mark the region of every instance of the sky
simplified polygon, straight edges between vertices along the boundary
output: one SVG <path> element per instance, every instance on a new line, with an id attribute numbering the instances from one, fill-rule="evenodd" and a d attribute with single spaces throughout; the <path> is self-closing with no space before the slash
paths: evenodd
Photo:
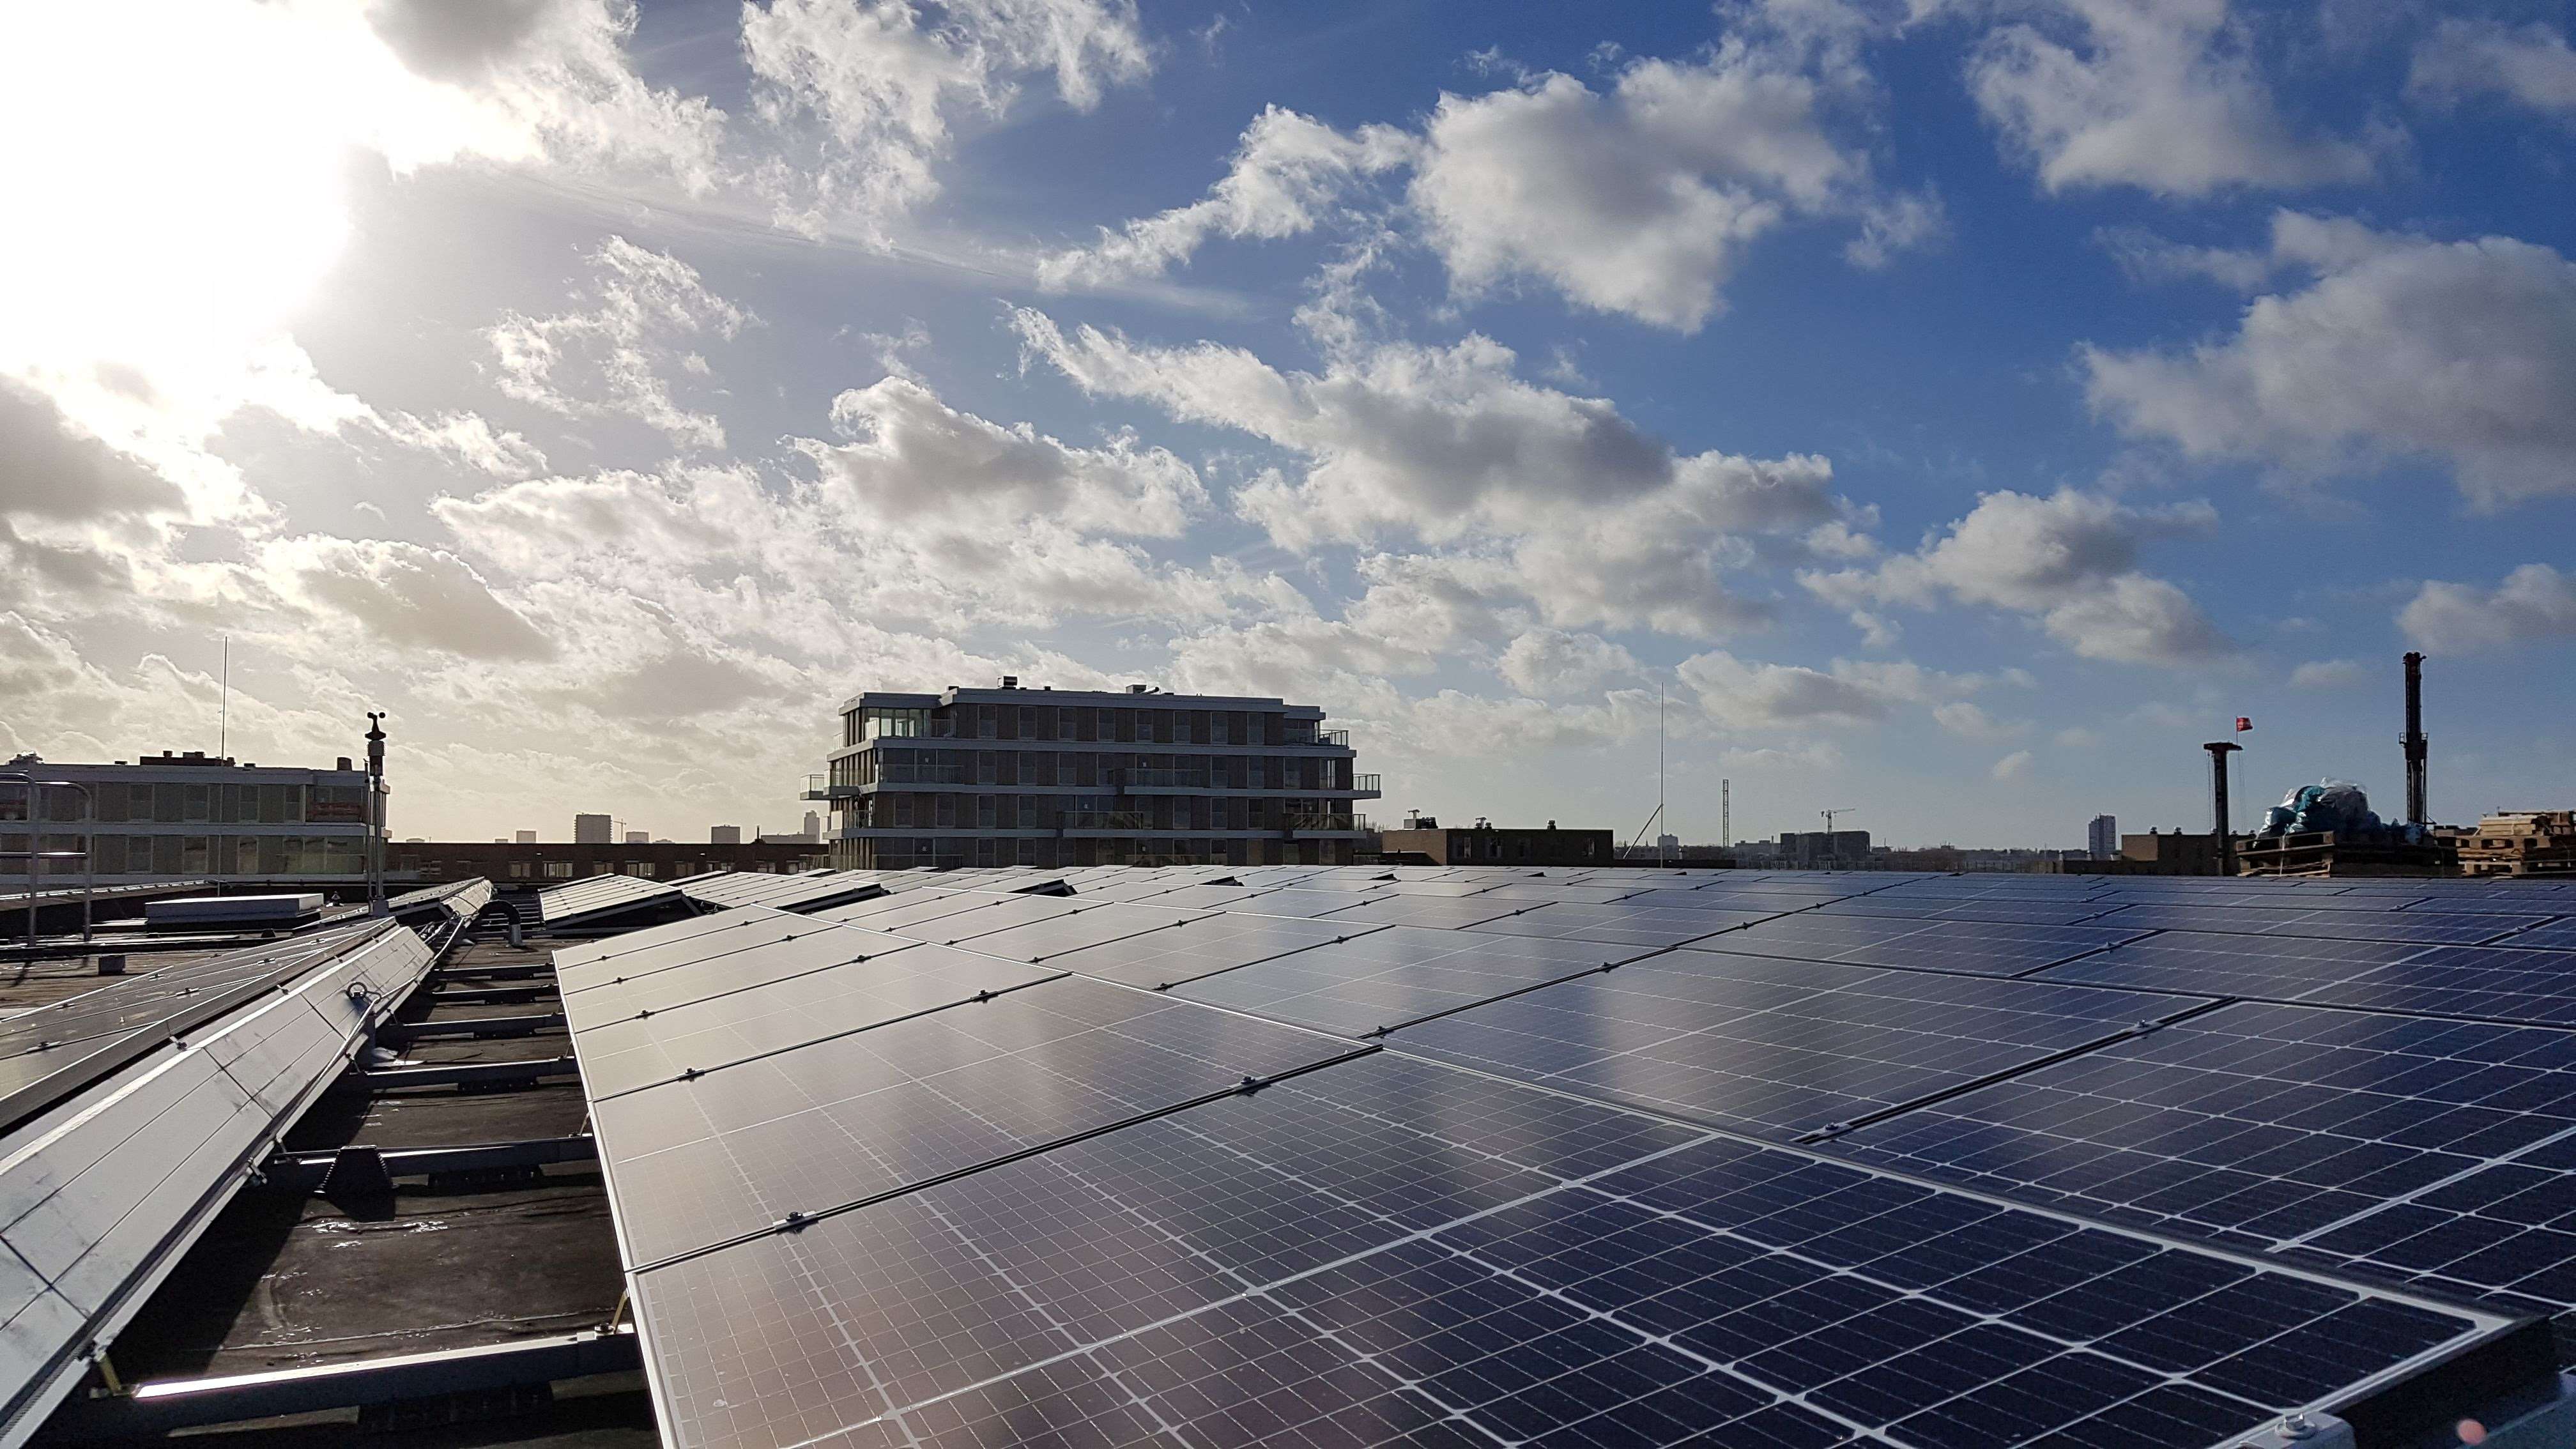
<path id="1" fill-rule="evenodd" d="M 1664 787 L 1676 835 L 1716 840 L 1721 779 L 1741 838 L 1840 823 L 1897 844 L 2076 846 L 2088 817 L 2206 829 L 2205 741 L 2246 715 L 2239 819 L 2302 782 L 2354 779 L 2386 814 L 2401 801 L 2399 653 L 2424 650 L 2436 818 L 2576 804 L 2576 66 L 2566 5 L 2385 0 L 1732 0 L 1716 5 L 795 0 L 695 4 L 584 0 L 94 0 L 0 11 L 0 749 L 85 761 L 195 748 L 267 763 L 328 763 L 387 711 L 396 836 L 567 838 L 576 810 L 683 841 L 719 822 L 793 829 L 849 694 L 994 682 L 1256 694 L 1324 708 L 1387 787 L 1374 812 L 1638 830 Z"/>

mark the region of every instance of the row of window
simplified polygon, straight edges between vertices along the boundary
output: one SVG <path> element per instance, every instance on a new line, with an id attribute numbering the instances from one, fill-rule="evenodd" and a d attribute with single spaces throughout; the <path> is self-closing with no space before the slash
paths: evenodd
<path id="1" fill-rule="evenodd" d="M 100 835 L 90 838 L 91 861 L 86 870 L 100 876 L 139 874 L 199 876 L 325 874 L 358 874 L 363 871 L 364 839 L 363 835 L 299 836 L 174 835 Z M 49 834 L 38 837 L 40 851 L 80 851 L 83 836 Z M 80 877 L 86 867 L 77 858 L 42 861 L 44 875 Z M 24 834 L 0 837 L 0 852 L 27 850 Z M 0 873 L 25 874 L 23 860 L 0 859 Z"/>
<path id="2" fill-rule="evenodd" d="M 936 751 L 882 746 L 831 761 L 833 786 L 971 784 L 1090 788 L 1143 787 L 1191 789 L 1351 789 L 1355 778 L 1348 758 L 1295 758 L 1244 756 L 1153 756 L 1060 751 Z"/>
<path id="3" fill-rule="evenodd" d="M 103 823 L 364 823 L 366 792 L 363 786 L 308 786 L 300 784 L 272 784 L 111 782 L 90 785 L 96 813 L 85 813 L 81 791 L 58 787 L 40 789 L 40 819 L 51 822 L 75 822 L 90 819 Z M 26 820 L 26 791 L 0 788 L 0 820 Z"/>
<path id="4" fill-rule="evenodd" d="M 1257 711 L 1048 705 L 961 704 L 938 709 L 869 707 L 844 712 L 844 746 L 877 739 L 926 737 L 1088 742 L 1235 744 L 1311 744 L 1318 741 L 1317 722 Z"/>
<path id="5" fill-rule="evenodd" d="M 1292 798 L 1155 796 L 1059 796 L 884 793 L 849 802 L 837 812 L 836 826 L 1000 830 L 1183 830 L 1273 831 L 1287 829 L 1347 829 L 1353 817 L 1345 803 Z"/>
<path id="6" fill-rule="evenodd" d="M 845 869 L 967 868 L 1018 865 L 1055 868 L 1101 865 L 1208 864 L 1242 866 L 1297 864 L 1350 864 L 1353 848 L 1346 842 L 1291 842 L 1233 839 L 1181 839 L 1166 841 L 1085 838 L 952 841 L 929 839 L 860 840 L 835 843 L 833 865 Z"/>

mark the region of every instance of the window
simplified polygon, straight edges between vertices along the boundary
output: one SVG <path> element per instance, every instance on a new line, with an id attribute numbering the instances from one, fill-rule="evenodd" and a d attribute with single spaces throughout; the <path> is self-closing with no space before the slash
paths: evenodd
<path id="1" fill-rule="evenodd" d="M 844 732 L 843 743 L 845 747 L 857 745 L 860 741 L 861 726 L 860 713 L 855 710 L 843 713 Z"/>

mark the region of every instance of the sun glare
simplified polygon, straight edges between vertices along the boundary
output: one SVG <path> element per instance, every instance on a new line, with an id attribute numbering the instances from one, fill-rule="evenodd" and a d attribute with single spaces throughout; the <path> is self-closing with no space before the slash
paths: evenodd
<path id="1" fill-rule="evenodd" d="M 348 152 L 344 133 L 314 96 L 315 40 L 283 7 L 182 0 L 159 6 L 91 4 L 22 8 L 11 23 L 17 32 L 0 61 L 0 185 L 14 216 L 0 232 L 0 368 L 52 370 L 114 363 L 151 376 L 225 367 L 276 329 L 334 262 L 348 234 L 340 177 Z"/>

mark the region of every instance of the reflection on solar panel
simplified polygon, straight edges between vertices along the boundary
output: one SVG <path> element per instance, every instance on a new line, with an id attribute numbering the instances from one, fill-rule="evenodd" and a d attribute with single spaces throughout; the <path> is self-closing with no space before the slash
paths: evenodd
<path id="1" fill-rule="evenodd" d="M 1473 931 L 1649 946 L 1668 946 L 1695 941 L 1771 918 L 1772 913 L 1637 906 L 1627 903 L 1593 905 L 1568 902 L 1475 924 Z"/>
<path id="2" fill-rule="evenodd" d="M 734 1063 L 693 1065 L 681 1078 L 593 1101 L 602 1154 L 657 1185 L 653 1193 L 617 1204 L 631 1263 L 648 1264 L 862 1201 L 902 1186 L 1078 1135 L 1360 1050 L 1349 1043 L 1076 977 L 1062 978 L 837 1035 L 810 1045 Z M 724 998 L 743 1016 L 763 1010 L 766 991 Z"/>
<path id="3" fill-rule="evenodd" d="M 716 908 L 760 904 L 783 910 L 808 910 L 882 892 L 871 872 L 827 871 L 807 874 L 779 874 L 756 872 L 727 872 L 681 884 L 682 893 L 702 906 Z"/>
<path id="4" fill-rule="evenodd" d="M 1542 903 L 1492 899 L 1489 895 L 1456 899 L 1401 897 L 1364 902 L 1333 912 L 1325 920 L 1454 929 L 1477 925 L 1520 912 L 1542 909 Z"/>
<path id="5" fill-rule="evenodd" d="M 983 1169 L 784 1234 L 771 1234 L 637 1275 L 637 1291 L 676 1442 L 726 1447 L 801 1442 L 847 1429 L 854 1445 L 1249 1441 L 1284 1432 L 1295 1443 L 1478 1442 L 1832 1444 L 1871 1433 L 1897 1445 L 2004 1444 L 2070 1430 L 2078 1443 L 2216 1442 L 2359 1379 L 2498 1329 L 2498 1322 L 1938 1191 L 1426 1065 L 1377 1057 Z"/>
<path id="6" fill-rule="evenodd" d="M 2135 993 L 1682 951 L 1561 983 L 1397 1032 L 1390 1045 L 1525 1079 L 1774 1136 L 1790 1137 L 1868 1118 L 2088 1044 L 2105 1042 L 2205 1003 Z"/>
<path id="7" fill-rule="evenodd" d="M 1050 966 L 1157 991 L 1203 976 L 1317 946 L 1347 940 L 1388 927 L 1226 913 L 1190 920 L 1171 930 L 1154 930 L 1049 958 Z"/>
<path id="8" fill-rule="evenodd" d="M 2034 926 L 1984 922 L 1912 920 L 1807 913 L 1758 924 L 1703 944 L 1729 951 L 1810 960 L 2012 976 L 2139 939 L 2145 932 L 2075 926 Z"/>
<path id="9" fill-rule="evenodd" d="M 1286 867 L 1064 871 L 1072 898 L 1012 895 L 1047 872 L 938 873 L 904 894 L 795 917 L 753 906 L 565 951 L 563 982 L 668 1438 L 675 1444 L 1399 1443 L 2233 1446 L 2293 1409 L 2381 1418 L 2358 1442 L 2410 1442 L 2368 1398 L 2396 1380 L 2441 1424 L 2513 1382 L 2548 1382 L 2548 1328 L 2512 1316 L 2576 1312 L 2576 1029 L 2576 959 L 2545 944 L 2576 895 L 2466 882 L 2316 882 Z"/>
<path id="10" fill-rule="evenodd" d="M 621 875 L 603 875 L 538 893 L 539 918 L 549 927 L 591 918 L 611 916 L 665 903 L 678 903 L 683 899 L 674 885 Z"/>
<path id="11" fill-rule="evenodd" d="M 2576 953 L 2499 947 L 2427 947 L 2419 944 L 2244 936 L 2202 932 L 2163 932 L 2113 952 L 2048 969 L 2045 978 L 2273 1000 L 2513 1021 L 2576 1024 Z"/>
<path id="12" fill-rule="evenodd" d="M 1198 979 L 1174 989 L 1184 997 L 1363 1037 L 1582 972 L 1595 972 L 1648 953 L 1652 948 L 1392 927 L 1340 944 L 1332 944 Z"/>
<path id="13" fill-rule="evenodd" d="M 2266 906 L 2204 907 L 2185 905 L 2128 905 L 2096 920 L 2103 927 L 2174 929 L 2318 937 L 2370 941 L 2478 944 L 2546 919 L 2542 916 L 2409 911 L 2306 910 Z"/>
<path id="14" fill-rule="evenodd" d="M 2576 1038 L 2559 1031 L 2243 1002 L 1856 1132 L 1842 1146 L 1864 1157 L 2121 1220 L 2408 1277 L 2436 1292 L 2489 1296 L 2508 1310 L 2563 1312 L 2576 1305 L 2576 1234 L 2551 1225 L 2576 1216 Z"/>

